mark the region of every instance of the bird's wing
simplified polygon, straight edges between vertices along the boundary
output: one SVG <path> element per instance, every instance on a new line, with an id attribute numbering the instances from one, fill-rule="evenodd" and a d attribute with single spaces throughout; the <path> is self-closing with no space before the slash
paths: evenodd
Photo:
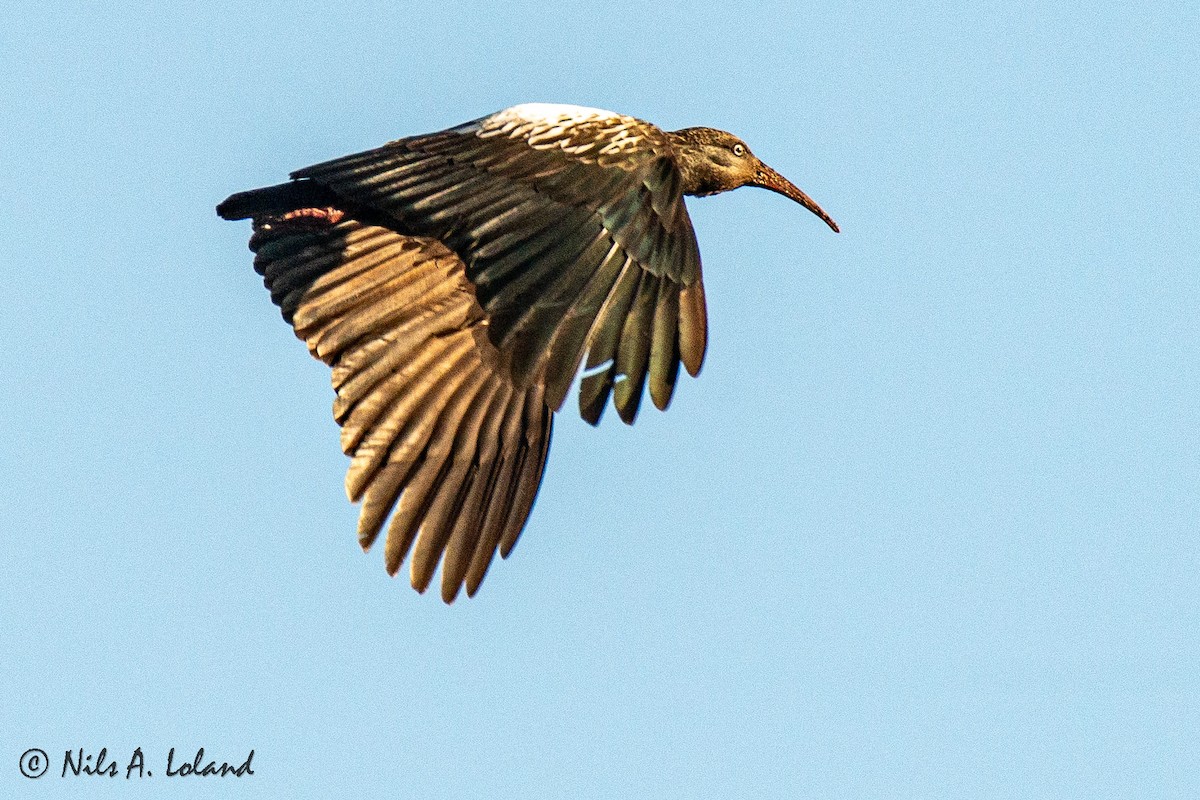
<path id="1" fill-rule="evenodd" d="M 648 378 L 652 400 L 662 409 L 670 402 L 680 362 L 693 376 L 700 370 L 706 345 L 706 316 L 698 248 L 683 198 L 680 178 L 666 135 L 654 126 L 629 117 L 577 107 L 524 105 L 439 133 L 399 140 L 379 148 L 296 171 L 293 179 L 320 184 L 351 203 L 391 216 L 402 230 L 439 239 L 462 258 L 486 317 L 488 336 L 517 385 L 544 382 L 548 405 L 559 408 L 582 362 L 587 373 L 580 390 L 581 415 L 596 424 L 611 394 L 623 420 L 633 422 Z"/>
<path id="2" fill-rule="evenodd" d="M 255 214 L 251 250 L 273 298 L 313 354 L 333 368 L 334 416 L 342 427 L 342 449 L 353 458 L 345 483 L 351 501 L 362 500 L 358 533 L 365 550 L 374 541 L 391 512 L 385 547 L 386 569 L 394 575 L 411 548 L 411 584 L 423 592 L 442 560 L 442 597 L 449 603 L 465 582 L 469 595 L 477 590 L 497 549 L 506 557 L 526 521 L 540 483 L 550 439 L 552 415 L 538 383 L 518 387 L 498 365 L 498 354 L 487 338 L 486 321 L 459 257 L 436 240 L 402 235 L 387 226 L 370 224 L 333 207 Z M 293 184 L 246 194 L 253 199 L 294 198 Z"/>

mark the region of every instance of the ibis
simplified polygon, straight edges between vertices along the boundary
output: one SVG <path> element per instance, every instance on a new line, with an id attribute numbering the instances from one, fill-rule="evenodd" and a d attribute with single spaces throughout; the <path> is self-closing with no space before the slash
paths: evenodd
<path id="1" fill-rule="evenodd" d="M 753 154 L 742 139 L 705 126 L 666 131 L 638 119 L 602 110 L 555 104 L 523 104 L 437 133 L 415 136 L 296 171 L 286 183 L 234 194 L 216 208 L 221 218 L 252 221 L 250 249 L 272 299 L 314 356 L 331 367 L 342 450 L 351 457 L 345 487 L 351 502 L 361 502 L 357 539 L 367 550 L 387 526 L 382 553 L 390 575 L 409 557 L 412 587 L 423 593 L 440 565 L 441 597 L 450 604 L 462 589 L 474 596 L 497 552 L 507 558 L 529 517 L 546 465 L 553 419 L 580 371 L 579 412 L 595 425 L 610 402 L 624 423 L 633 423 L 645 393 L 658 409 L 667 409 L 681 365 L 693 377 L 701 370 L 707 343 L 707 316 L 699 250 L 684 199 L 755 185 L 782 194 L 813 212 L 835 232 L 839 227 L 810 197 Z"/>

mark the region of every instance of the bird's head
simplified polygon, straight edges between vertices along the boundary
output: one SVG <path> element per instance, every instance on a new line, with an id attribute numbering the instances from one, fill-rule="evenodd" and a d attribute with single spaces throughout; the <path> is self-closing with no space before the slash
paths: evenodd
<path id="1" fill-rule="evenodd" d="M 742 140 L 727 132 L 705 127 L 692 127 L 669 133 L 675 152 L 683 183 L 683 190 L 686 195 L 704 196 L 727 191 L 744 186 L 757 186 L 771 190 L 798 202 L 820 218 L 836 232 L 840 229 L 824 210 L 804 192 L 754 155 Z"/>

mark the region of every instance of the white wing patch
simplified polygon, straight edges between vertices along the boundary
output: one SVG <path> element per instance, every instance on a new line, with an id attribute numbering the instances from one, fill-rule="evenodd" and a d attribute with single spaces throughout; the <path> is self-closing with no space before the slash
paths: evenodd
<path id="1" fill-rule="evenodd" d="M 536 125 L 552 125 L 556 123 L 575 123 L 587 120 L 622 120 L 623 116 L 614 112 L 568 104 L 534 103 L 524 103 L 495 113 L 484 122 L 484 128 L 502 127 L 510 123 L 520 124 L 529 123 Z"/>
<path id="2" fill-rule="evenodd" d="M 635 150 L 644 139 L 643 133 L 646 125 L 636 118 L 604 110 L 566 104 L 528 103 L 514 106 L 494 114 L 480 121 L 475 134 L 483 138 L 498 136 L 525 140 L 530 147 L 540 150 L 557 148 L 584 161 L 593 161 L 598 157 L 615 157 L 622 153 Z"/>

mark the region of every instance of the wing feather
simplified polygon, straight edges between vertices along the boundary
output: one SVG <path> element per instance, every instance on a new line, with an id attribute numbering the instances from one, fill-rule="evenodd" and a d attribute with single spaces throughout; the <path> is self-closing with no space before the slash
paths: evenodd
<path id="1" fill-rule="evenodd" d="M 410 565 L 412 586 L 421 592 L 425 591 L 445 550 L 453 529 L 454 519 L 466 498 L 477 469 L 476 452 L 481 420 L 469 411 L 471 405 L 478 397 L 489 376 L 479 373 L 458 391 L 453 401 L 445 405 L 438 421 L 437 430 L 428 447 L 431 452 L 445 452 L 448 465 L 420 525 L 420 531 Z"/>
<path id="2" fill-rule="evenodd" d="M 707 315 L 703 284 L 700 281 L 683 289 L 680 294 L 679 341 L 682 361 L 689 374 L 694 377 L 698 375 L 702 366 L 707 346 Z"/>
<path id="3" fill-rule="evenodd" d="M 659 410 L 666 410 L 672 397 L 680 363 L 678 340 L 678 320 L 680 296 L 679 287 L 666 279 L 660 282 L 660 289 L 654 313 L 653 330 L 649 363 L 649 382 L 652 401 Z"/>
<path id="4" fill-rule="evenodd" d="M 590 343 L 585 363 L 585 374 L 581 382 L 579 402 L 581 417 L 591 424 L 597 425 L 610 395 L 615 375 L 615 361 L 625 320 L 641 282 L 654 277 L 635 266 L 631 260 L 627 260 L 621 275 L 597 316 L 589 335 Z"/>
<path id="5" fill-rule="evenodd" d="M 290 320 L 313 354 L 333 367 L 334 417 L 342 426 L 342 446 L 352 460 L 347 473 L 347 494 L 362 503 L 358 528 L 359 544 L 368 549 L 387 525 L 384 558 L 389 573 L 395 574 L 409 553 L 412 585 L 423 591 L 441 563 L 443 598 L 450 603 L 464 584 L 474 594 L 494 553 L 515 538 L 527 520 L 544 467 L 550 421 L 541 386 L 514 383 L 489 339 L 487 321 L 460 257 L 438 242 L 357 219 L 351 211 L 303 209 L 291 214 L 265 214 L 255 220 L 256 264 L 278 303 L 298 295 Z"/>
<path id="6" fill-rule="evenodd" d="M 516 459 L 519 449 L 518 439 L 523 421 L 523 406 L 506 401 L 503 418 L 495 417 L 493 421 L 500 444 L 499 464 L 493 486 L 489 488 L 489 498 L 477 541 L 466 573 L 466 586 L 469 596 L 473 596 L 477 591 L 490 566 L 499 545 L 507 518 L 507 510 L 513 506 L 521 476 L 516 469 Z"/>
<path id="7" fill-rule="evenodd" d="M 475 548 L 482 533 L 484 517 L 500 464 L 498 457 L 499 443 L 496 429 L 502 417 L 493 411 L 502 401 L 499 382 L 492 379 L 482 394 L 472 416 L 475 435 L 479 445 L 476 450 L 469 490 L 455 518 L 446 544 L 442 575 L 442 594 L 444 602 L 452 602 L 465 580 Z"/>
<path id="8" fill-rule="evenodd" d="M 652 275 L 645 275 L 642 281 L 630 312 L 624 320 L 615 365 L 614 403 L 622 420 L 627 424 L 633 424 L 639 408 L 645 382 L 651 343 L 655 308 L 662 278 Z"/>
<path id="9" fill-rule="evenodd" d="M 507 558 L 517 541 L 532 508 L 540 485 L 550 442 L 551 412 L 545 405 L 541 392 L 536 391 L 525 394 L 523 422 L 520 432 L 519 451 L 516 461 L 517 485 L 513 503 L 509 508 L 500 542 L 499 551 L 502 558 Z"/>
<path id="10" fill-rule="evenodd" d="M 604 304 L 613 293 L 614 288 L 624 269 L 628 267 L 632 273 L 631 261 L 618 244 L 612 243 L 588 283 L 575 298 L 552 335 L 546 358 L 546 402 L 555 411 L 560 408 L 582 361 L 588 337 Z"/>

